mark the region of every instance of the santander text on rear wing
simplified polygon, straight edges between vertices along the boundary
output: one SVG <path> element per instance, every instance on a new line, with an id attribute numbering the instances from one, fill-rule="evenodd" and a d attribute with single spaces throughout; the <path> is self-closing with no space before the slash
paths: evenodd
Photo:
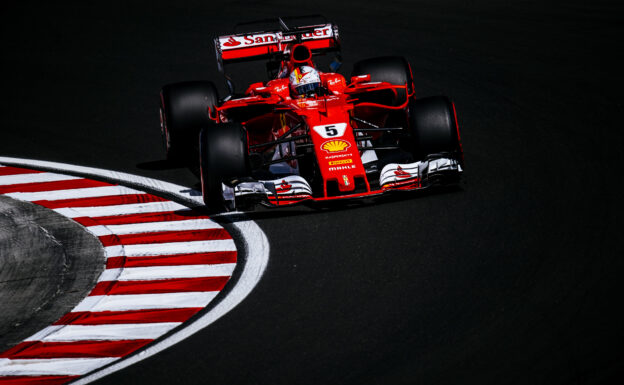
<path id="1" fill-rule="evenodd" d="M 338 27 L 329 23 L 325 24 L 294 28 L 286 30 L 279 30 L 226 35 L 215 38 L 215 46 L 219 69 L 223 70 L 223 65 L 232 62 L 269 58 L 274 55 L 282 53 L 293 43 L 300 43 L 306 45 L 314 53 L 339 50 Z"/>

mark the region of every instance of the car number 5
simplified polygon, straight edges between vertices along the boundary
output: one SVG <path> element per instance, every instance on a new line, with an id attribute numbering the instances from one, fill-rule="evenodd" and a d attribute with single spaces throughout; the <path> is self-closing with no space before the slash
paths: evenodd
<path id="1" fill-rule="evenodd" d="M 333 124 L 329 126 L 325 126 L 326 135 L 329 137 L 333 137 L 338 135 L 338 131 Z"/>

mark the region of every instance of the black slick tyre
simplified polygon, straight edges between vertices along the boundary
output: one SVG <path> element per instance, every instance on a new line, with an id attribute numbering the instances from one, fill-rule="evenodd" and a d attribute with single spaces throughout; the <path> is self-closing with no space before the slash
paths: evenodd
<path id="1" fill-rule="evenodd" d="M 241 125 L 237 123 L 210 124 L 201 130 L 199 143 L 201 184 L 204 203 L 211 209 L 222 211 L 228 208 L 223 199 L 222 183 L 228 184 L 234 179 L 248 176 L 249 172 L 247 150 L 246 133 Z"/>
<path id="2" fill-rule="evenodd" d="M 459 133 L 454 111 L 453 105 L 447 97 L 443 96 L 435 96 L 410 101 L 408 108 L 408 118 L 411 134 L 411 146 L 412 152 L 416 160 L 422 160 L 428 157 L 440 154 L 454 158 L 463 166 L 463 156 L 461 148 Z"/>
<path id="3" fill-rule="evenodd" d="M 404 90 L 398 89 L 394 105 L 399 105 L 405 102 L 406 96 L 413 94 L 414 90 L 413 80 L 411 70 L 408 62 L 405 58 L 397 56 L 385 56 L 366 59 L 355 63 L 351 77 L 356 76 L 370 74 L 372 82 L 387 82 L 396 85 L 407 85 L 407 95 Z"/>
<path id="4" fill-rule="evenodd" d="M 217 90 L 214 84 L 208 81 L 191 81 L 171 84 L 163 87 L 160 94 L 160 109 L 161 131 L 167 159 L 174 163 L 188 163 L 196 161 L 198 148 L 198 136 L 201 128 L 213 123 L 208 116 L 208 110 L 214 108 L 218 102 Z"/>

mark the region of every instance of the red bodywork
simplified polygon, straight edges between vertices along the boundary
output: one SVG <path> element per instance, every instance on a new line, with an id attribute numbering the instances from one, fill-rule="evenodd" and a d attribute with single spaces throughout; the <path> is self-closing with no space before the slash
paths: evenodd
<path id="1" fill-rule="evenodd" d="M 343 76 L 335 73 L 322 73 L 321 78 L 324 87 L 329 91 L 330 95 L 301 98 L 291 97 L 288 79 L 276 79 L 265 83 L 256 83 L 251 85 L 246 92 L 247 97 L 226 101 L 212 113 L 211 117 L 218 122 L 227 122 L 230 116 L 255 107 L 265 106 L 266 110 L 242 122 L 247 129 L 249 151 L 254 146 L 280 139 L 291 128 L 302 122 L 300 128 L 288 134 L 294 136 L 307 134 L 311 140 L 316 161 L 324 183 L 322 195 L 315 191 L 314 200 L 333 199 L 377 194 L 382 193 L 382 189 L 372 190 L 363 165 L 353 129 L 358 123 L 351 120 L 354 112 L 370 121 L 382 124 L 388 110 L 406 109 L 408 99 L 396 106 L 359 102 L 357 96 L 365 92 L 384 91 L 396 93 L 397 87 L 407 91 L 407 86 L 397 86 L 382 82 L 369 82 L 370 77 L 364 76 L 352 80 L 348 86 Z M 334 182 L 340 192 L 339 196 L 329 196 L 327 190 L 328 182 Z M 356 185 L 366 189 L 356 192 Z M 264 150 L 270 150 L 269 146 Z"/>
<path id="2" fill-rule="evenodd" d="M 313 66 L 312 55 L 339 50 L 338 29 L 330 23 L 307 27 L 296 35 L 289 32 L 271 31 L 221 36 L 215 39 L 219 67 L 222 71 L 225 63 L 279 57 L 277 78 L 264 83 L 250 84 L 243 97 L 227 100 L 208 114 L 217 124 L 232 121 L 240 122 L 246 129 L 249 156 L 260 154 L 265 161 L 275 151 L 279 143 L 292 142 L 297 150 L 283 154 L 288 164 L 295 168 L 303 147 L 306 156 L 314 157 L 315 170 L 313 176 L 301 174 L 314 188 L 313 194 L 291 195 L 287 198 L 282 196 L 290 186 L 286 181 L 274 181 L 277 190 L 267 197 L 272 205 L 290 204 L 303 200 L 321 200 L 351 198 L 380 194 L 389 189 L 407 189 L 418 187 L 419 180 L 397 181 L 381 186 L 378 171 L 371 181 L 361 157 L 371 142 L 382 135 L 381 129 L 368 132 L 363 122 L 370 127 L 386 127 L 388 118 L 392 113 L 395 122 L 398 113 L 404 120 L 409 100 L 413 97 L 413 84 L 394 85 L 386 82 L 372 82 L 369 75 L 356 76 L 348 82 L 342 75 L 335 73 L 320 73 L 321 82 L 325 92 L 311 97 L 296 97 L 291 94 L 287 75 L 296 67 L 303 65 Z M 387 101 L 384 105 L 380 100 Z"/>

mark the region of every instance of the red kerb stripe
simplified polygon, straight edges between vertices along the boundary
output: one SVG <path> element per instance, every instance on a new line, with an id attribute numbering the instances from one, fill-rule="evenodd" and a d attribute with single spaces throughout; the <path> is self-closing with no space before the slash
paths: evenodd
<path id="1" fill-rule="evenodd" d="M 113 185 L 105 182 L 86 179 L 70 179 L 72 180 L 61 181 L 30 183 L 19 184 L 0 186 L 0 194 L 3 194 L 15 192 L 35 192 L 59 190 L 73 189 L 94 187 L 111 186 Z"/>
<path id="2" fill-rule="evenodd" d="M 42 173 L 43 171 L 32 170 L 28 169 L 13 167 L 8 166 L 6 167 L 0 167 L 0 176 L 11 175 L 25 174 L 29 174 Z"/>
<path id="3" fill-rule="evenodd" d="M 129 267 L 169 266 L 186 265 L 211 264 L 230 263 L 237 263 L 237 251 L 219 251 L 221 252 L 200 253 L 157 256 L 135 257 L 128 258 L 126 257 L 112 257 L 108 258 L 106 268 L 110 269 L 114 268 Z"/>
<path id="4" fill-rule="evenodd" d="M 218 291 L 222 290 L 230 277 L 228 276 L 221 276 L 217 277 L 181 278 L 144 281 L 107 281 L 99 282 L 88 296 L 105 295 L 147 294 L 186 292 L 201 292 Z"/>
<path id="5" fill-rule="evenodd" d="M 167 201 L 167 199 L 149 194 L 130 194 L 128 195 L 118 195 L 99 197 L 80 198 L 72 199 L 67 199 L 51 201 L 43 200 L 32 202 L 34 203 L 51 209 L 69 207 L 88 207 L 105 206 L 129 204 L 155 202 Z"/>
<path id="6" fill-rule="evenodd" d="M 231 239 L 231 237 L 225 229 L 218 229 L 189 230 L 181 231 L 168 231 L 144 233 L 119 235 L 114 234 L 98 237 L 104 246 L 140 244 L 150 244 L 176 242 L 183 242 L 207 240 L 214 240 Z"/>
<path id="7" fill-rule="evenodd" d="M 170 221 L 197 219 L 209 219 L 206 215 L 200 213 L 192 210 L 184 210 L 182 211 L 177 211 L 139 214 L 130 214 L 114 216 L 107 216 L 92 218 L 84 217 L 74 218 L 75 221 L 85 226 L 104 225 L 114 225 L 125 224 L 144 223 Z"/>
<path id="8" fill-rule="evenodd" d="M 65 315 L 54 324 L 56 325 L 89 325 L 112 324 L 139 323 L 174 322 L 183 322 L 187 320 L 203 308 L 180 308 L 178 309 L 164 309 L 142 310 L 92 312 L 77 312 L 69 313 Z"/>
<path id="9" fill-rule="evenodd" d="M 153 341 L 150 339 L 143 339 L 139 340 L 121 340 L 117 341 L 87 340 L 67 342 L 53 342 L 31 341 L 23 342 L 3 353 L 0 357 L 12 359 L 51 358 L 85 358 L 108 357 L 121 357 L 127 355 Z"/>
<path id="10" fill-rule="evenodd" d="M 0 377 L 0 384 L 5 385 L 59 385 L 67 383 L 80 377 L 81 376 L 8 376 L 4 377 Z"/>

